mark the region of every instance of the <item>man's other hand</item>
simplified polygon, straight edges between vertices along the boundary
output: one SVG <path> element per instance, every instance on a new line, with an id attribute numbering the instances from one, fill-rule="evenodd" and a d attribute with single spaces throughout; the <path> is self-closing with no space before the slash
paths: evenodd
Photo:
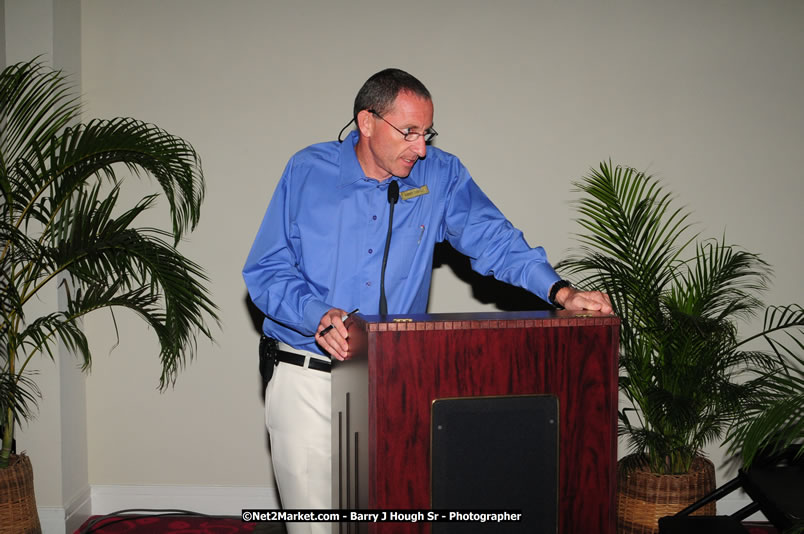
<path id="1" fill-rule="evenodd" d="M 347 329 L 344 324 L 342 318 L 348 313 L 342 309 L 332 308 L 321 317 L 315 336 L 316 342 L 333 357 L 339 360 L 343 360 L 347 358 L 348 352 L 348 343 L 347 339 L 349 335 Z M 322 331 L 330 326 L 332 325 L 331 329 L 323 335 L 320 335 Z"/>
<path id="2" fill-rule="evenodd" d="M 597 291 L 581 291 L 571 287 L 565 287 L 558 291 L 555 299 L 564 309 L 572 311 L 581 311 L 585 310 L 596 311 L 607 314 L 613 314 L 610 298 L 607 294 Z"/>

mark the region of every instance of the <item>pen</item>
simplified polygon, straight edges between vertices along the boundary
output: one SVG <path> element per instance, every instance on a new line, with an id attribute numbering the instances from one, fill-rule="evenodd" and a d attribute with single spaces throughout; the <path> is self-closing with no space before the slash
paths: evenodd
<path id="1" fill-rule="evenodd" d="M 319 335 L 321 336 L 325 335 L 331 330 L 334 328 L 334 324 L 331 324 L 321 331 Z M 350 312 L 348 313 L 342 317 L 342 321 L 344 321 L 349 318 L 352 314 L 356 313 L 360 310 L 357 308 Z"/>

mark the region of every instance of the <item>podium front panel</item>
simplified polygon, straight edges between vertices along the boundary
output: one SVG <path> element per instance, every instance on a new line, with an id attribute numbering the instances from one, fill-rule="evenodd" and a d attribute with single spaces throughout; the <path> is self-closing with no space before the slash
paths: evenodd
<path id="1" fill-rule="evenodd" d="M 351 360 L 333 365 L 333 498 L 335 507 L 373 509 L 431 509 L 431 407 L 434 400 L 446 398 L 548 394 L 558 401 L 558 526 L 561 533 L 614 532 L 615 518 L 616 422 L 619 319 L 611 316 L 565 312 L 522 312 L 514 313 L 446 314 L 374 317 L 357 317 L 349 327 Z M 341 532 L 429 532 L 429 523 L 404 524 L 347 525 Z M 533 498 L 538 498 L 538 487 L 533 488 Z"/>

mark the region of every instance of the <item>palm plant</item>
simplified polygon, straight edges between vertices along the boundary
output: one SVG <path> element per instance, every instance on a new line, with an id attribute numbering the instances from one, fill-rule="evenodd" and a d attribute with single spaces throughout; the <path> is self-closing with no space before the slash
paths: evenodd
<path id="1" fill-rule="evenodd" d="M 620 436 L 626 436 L 636 457 L 646 459 L 652 472 L 663 474 L 685 473 L 706 445 L 722 437 L 727 430 L 758 397 L 770 376 L 777 376 L 782 367 L 776 352 L 752 349 L 754 339 L 789 333 L 795 340 L 804 325 L 804 310 L 796 305 L 777 310 L 757 335 L 740 339 L 738 325 L 764 308 L 759 296 L 766 288 L 772 270 L 759 256 L 726 243 L 724 239 L 699 241 L 689 222 L 689 213 L 673 206 L 673 198 L 654 177 L 606 162 L 575 185 L 584 196 L 576 202 L 584 232 L 578 235 L 581 247 L 557 265 L 582 288 L 600 290 L 609 294 L 616 314 L 621 318 L 620 389 L 629 404 L 619 410 Z M 681 257 L 691 249 L 691 258 Z"/>
<path id="2" fill-rule="evenodd" d="M 38 353 L 54 358 L 54 344 L 59 341 L 80 358 L 85 371 L 92 364 L 88 341 L 78 321 L 92 310 L 128 308 L 145 320 L 160 341 L 161 389 L 174 382 L 178 371 L 193 356 L 197 334 L 212 338 L 207 319 L 217 320 L 216 308 L 203 284 L 207 281 L 202 269 L 175 249 L 183 235 L 197 226 L 204 193 L 204 180 L 199 158 L 191 145 L 155 126 L 129 118 L 94 120 L 79 125 L 80 105 L 63 74 L 34 61 L 9 66 L 0 73 L 0 237 L 0 306 L 2 313 L 0 332 L 0 410 L 3 433 L 0 469 L 8 465 L 15 424 L 31 417 L 40 395 L 28 366 Z M 172 230 L 133 226 L 138 216 L 154 205 L 157 195 L 148 195 L 131 207 L 120 207 L 121 169 L 155 178 L 168 201 L 172 222 Z M 54 285 L 65 296 L 60 310 L 34 317 L 28 304 Z"/>

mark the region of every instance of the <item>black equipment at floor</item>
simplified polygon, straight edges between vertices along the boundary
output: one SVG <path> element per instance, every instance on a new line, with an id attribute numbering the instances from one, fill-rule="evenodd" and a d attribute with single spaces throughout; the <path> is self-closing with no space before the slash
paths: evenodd
<path id="1" fill-rule="evenodd" d="M 804 520 L 804 456 L 795 457 L 796 447 L 791 447 L 782 453 L 769 458 L 757 459 L 748 470 L 740 469 L 736 477 L 684 510 L 673 516 L 664 517 L 659 520 L 659 534 L 730 533 L 740 534 L 749 532 L 741 525 L 742 521 L 759 510 L 781 532 Z M 753 502 L 729 516 L 690 516 L 689 514 L 711 501 L 719 499 L 741 487 Z"/>

